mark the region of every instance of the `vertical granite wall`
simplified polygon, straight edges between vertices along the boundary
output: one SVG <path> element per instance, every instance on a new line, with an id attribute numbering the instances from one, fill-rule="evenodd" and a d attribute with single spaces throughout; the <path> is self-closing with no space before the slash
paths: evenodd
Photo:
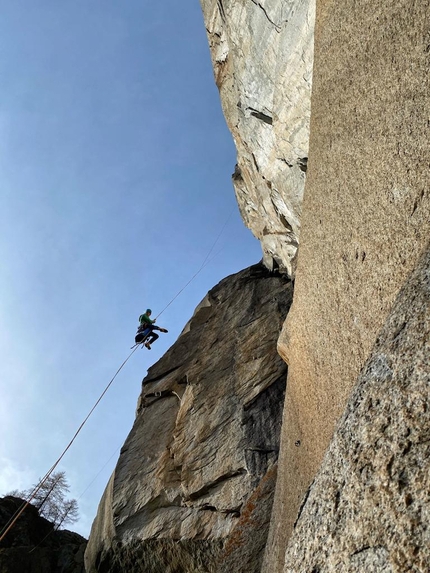
<path id="1" fill-rule="evenodd" d="M 282 572 L 286 545 L 304 495 L 319 466 L 356 379 L 365 362 L 398 292 L 417 262 L 430 237 L 429 167 L 430 105 L 429 92 L 430 44 L 429 4 L 427 0 L 350 0 L 340 3 L 329 0 L 318 0 L 317 7 L 309 165 L 303 207 L 301 236 L 293 304 L 278 345 L 281 354 L 290 365 L 283 425 L 281 455 L 271 534 L 267 550 L 265 572 Z"/>

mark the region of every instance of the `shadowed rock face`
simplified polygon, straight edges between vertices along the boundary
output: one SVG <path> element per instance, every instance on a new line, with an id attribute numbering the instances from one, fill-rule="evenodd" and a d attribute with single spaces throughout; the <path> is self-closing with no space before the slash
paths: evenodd
<path id="1" fill-rule="evenodd" d="M 130 573 L 141 571 L 186 573 L 216 571 L 225 558 L 224 546 L 230 541 L 228 556 L 233 560 L 235 550 L 244 544 L 235 542 L 247 528 L 246 516 L 251 514 L 261 526 L 257 536 L 247 536 L 248 550 L 255 568 L 246 571 L 257 571 L 267 531 L 274 481 L 273 474 L 278 454 L 280 429 L 286 379 L 286 365 L 277 354 L 276 342 L 292 296 L 291 283 L 284 277 L 272 274 L 260 263 L 220 282 L 203 300 L 175 344 L 147 373 L 139 401 L 135 424 L 122 449 L 119 461 L 102 500 L 92 530 L 86 558 L 87 573 L 126 571 Z M 252 493 L 262 503 L 258 514 L 247 504 Z M 270 491 L 260 483 L 266 475 L 265 483 L 271 483 Z"/>
<path id="2" fill-rule="evenodd" d="M 381 573 L 428 572 L 430 561 L 429 493 L 430 489 L 430 249 L 401 292 L 360 377 L 302 511 L 286 554 L 284 573 L 331 572 L 359 573 L 369 571 Z"/>
<path id="3" fill-rule="evenodd" d="M 29 505 L 0 544 L 0 573 L 85 573 L 84 564 L 84 553 L 87 541 L 79 534 L 64 530 L 55 531 L 52 523 L 40 516 L 35 506 Z M 8 496 L 0 499 L 0 530 L 4 527 L 24 502 L 18 498 Z"/>
<path id="4" fill-rule="evenodd" d="M 284 272 L 291 274 L 298 243 L 303 192 L 307 166 L 313 55 L 314 0 L 201 0 L 214 69 L 215 79 L 220 92 L 223 111 L 237 148 L 237 163 L 233 181 L 243 220 L 261 242 L 265 263 L 268 267 L 277 266 Z"/>

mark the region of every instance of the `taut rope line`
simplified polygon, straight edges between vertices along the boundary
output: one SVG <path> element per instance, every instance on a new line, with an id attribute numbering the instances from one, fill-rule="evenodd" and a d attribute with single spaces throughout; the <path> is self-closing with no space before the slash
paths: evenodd
<path id="1" fill-rule="evenodd" d="M 77 430 L 72 438 L 60 456 L 31 493 L 30 496 L 15 513 L 10 519 L 1 532 L 0 543 L 16 522 L 27 506 L 28 506 L 42 486 L 57 466 L 71 446 L 87 421 L 110 387 L 118 374 L 136 350 L 136 346 L 123 362 L 114 375 L 88 414 Z"/>
<path id="2" fill-rule="evenodd" d="M 184 286 L 180 290 L 172 299 L 161 311 L 156 317 L 155 320 L 168 308 L 200 273 L 209 261 L 208 260 L 211 254 L 219 240 L 229 222 L 234 210 L 234 206 L 229 215 L 214 242 L 209 251 L 198 270 Z"/>

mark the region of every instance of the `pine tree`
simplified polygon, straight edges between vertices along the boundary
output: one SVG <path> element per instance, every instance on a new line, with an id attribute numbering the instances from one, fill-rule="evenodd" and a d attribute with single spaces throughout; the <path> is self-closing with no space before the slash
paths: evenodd
<path id="1" fill-rule="evenodd" d="M 56 529 L 67 524 L 72 524 L 79 520 L 77 499 L 64 499 L 70 489 L 64 472 L 58 472 L 54 472 L 46 479 L 33 498 L 31 502 L 38 510 L 40 515 L 53 523 Z M 7 494 L 26 499 L 28 499 L 38 484 L 35 484 L 32 489 L 21 491 L 15 490 Z"/>

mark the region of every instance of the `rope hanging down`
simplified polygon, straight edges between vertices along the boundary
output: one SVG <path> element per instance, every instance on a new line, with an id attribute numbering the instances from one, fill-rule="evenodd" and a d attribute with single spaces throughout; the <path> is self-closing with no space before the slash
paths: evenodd
<path id="1" fill-rule="evenodd" d="M 50 469 L 40 481 L 31 493 L 29 497 L 21 506 L 10 519 L 3 529 L 0 536 L 0 543 L 16 522 L 25 509 L 30 503 L 62 459 L 73 443 L 87 421 L 110 387 L 119 373 L 135 351 L 138 348 L 136 346 L 123 362 L 114 375 L 88 414 L 77 430 L 72 438 L 60 456 Z"/>

